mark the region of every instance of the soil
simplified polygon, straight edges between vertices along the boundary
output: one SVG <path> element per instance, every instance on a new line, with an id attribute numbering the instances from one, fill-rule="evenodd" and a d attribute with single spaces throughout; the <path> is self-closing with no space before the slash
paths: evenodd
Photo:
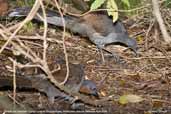
<path id="1" fill-rule="evenodd" d="M 82 37 L 78 35 L 74 35 L 71 33 L 67 32 L 65 38 L 66 42 L 66 46 L 69 62 L 77 62 L 84 65 L 85 74 L 87 78 L 94 81 L 98 85 L 100 98 L 101 99 L 111 96 L 115 96 L 109 100 L 104 102 L 105 106 L 101 107 L 96 107 L 85 104 L 85 110 L 105 110 L 110 111 L 114 114 L 131 114 L 135 113 L 140 114 L 159 114 L 163 112 L 167 113 L 171 112 L 171 90 L 170 85 L 171 77 L 171 60 L 170 62 L 171 53 L 170 46 L 163 43 L 162 39 L 160 39 L 161 35 L 157 35 L 157 40 L 155 37 L 155 33 L 152 29 L 149 34 L 147 38 L 145 33 L 137 36 L 138 48 L 139 46 L 138 52 L 139 56 L 135 57 L 133 52 L 130 50 L 126 50 L 126 47 L 116 45 L 112 45 L 105 47 L 109 50 L 118 54 L 124 62 L 116 62 L 114 57 L 111 57 L 104 52 L 103 53 L 105 57 L 105 62 L 102 61 L 101 54 L 98 50 L 95 45 L 91 43 L 86 37 Z M 59 99 L 55 99 L 55 104 L 51 104 L 46 96 L 42 93 L 35 91 L 16 91 L 16 100 L 19 104 L 26 105 L 31 108 L 35 110 L 72 110 L 70 105 L 67 101 Z M 64 58 L 63 48 L 62 43 L 62 30 L 60 29 L 49 26 L 48 31 L 47 37 L 51 39 L 51 41 L 48 41 L 48 56 L 55 58 L 60 56 L 60 57 Z M 11 71 L 12 69 L 12 63 L 9 58 L 17 59 L 19 62 L 25 63 L 24 56 L 17 58 L 11 45 L 8 45 L 9 50 L 6 48 L 0 56 L 0 71 L 2 76 L 7 75 L 12 75 Z M 29 37 L 26 39 L 21 39 L 24 43 L 40 56 L 42 55 L 43 48 L 42 47 L 42 40 L 29 40 Z M 127 94 L 136 95 L 142 97 L 144 100 L 140 102 L 130 102 L 123 104 L 119 103 L 119 98 L 124 95 L 129 95 Z M 142 25 L 139 27 L 133 27 L 131 28 L 127 27 L 130 35 L 136 33 L 141 32 L 148 29 L 148 25 Z M 27 31 L 21 31 L 16 35 L 24 36 L 36 36 L 36 34 L 43 34 L 43 30 L 36 26 L 36 32 L 27 33 Z M 12 95 L 12 91 L 1 91 L 5 94 Z M 58 40 L 59 43 L 52 41 L 52 39 Z M 5 42 L 1 41 L 1 46 Z M 26 63 L 31 61 L 26 59 Z M 56 63 L 51 63 L 52 65 Z"/>

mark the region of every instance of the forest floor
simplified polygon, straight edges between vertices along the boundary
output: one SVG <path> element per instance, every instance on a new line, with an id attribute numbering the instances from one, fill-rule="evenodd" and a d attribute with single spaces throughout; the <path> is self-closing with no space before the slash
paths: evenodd
<path id="1" fill-rule="evenodd" d="M 132 113 L 143 114 L 159 114 L 163 112 L 167 113 L 171 113 L 171 90 L 170 86 L 171 76 L 171 47 L 162 43 L 162 37 L 154 27 L 150 31 L 148 27 L 149 25 L 137 25 L 131 27 L 127 25 L 128 30 L 130 35 L 143 31 L 144 33 L 140 35 L 136 38 L 139 47 L 138 52 L 139 56 L 135 57 L 133 52 L 130 50 L 126 50 L 125 46 L 111 45 L 105 47 L 112 52 L 117 53 L 126 63 L 117 63 L 114 58 L 107 56 L 104 51 L 105 58 L 105 62 L 102 62 L 101 55 L 95 45 L 91 43 L 86 37 L 81 37 L 78 35 L 74 35 L 66 33 L 66 45 L 67 53 L 69 58 L 69 62 L 77 62 L 83 65 L 85 74 L 87 78 L 94 81 L 98 85 L 99 91 L 100 99 L 109 96 L 114 96 L 110 101 L 106 101 L 106 106 L 102 109 L 110 109 L 114 112 L 111 113 L 124 114 L 134 114 Z M 66 101 L 60 101 L 54 104 L 50 104 L 46 96 L 35 91 L 27 92 L 20 91 L 16 93 L 16 99 L 19 104 L 26 105 L 36 110 L 51 110 L 64 109 L 68 109 Z M 62 43 L 62 29 L 55 29 L 49 25 L 47 34 L 48 33 L 47 37 L 51 39 L 57 39 L 58 43 L 52 40 L 48 42 L 48 54 L 55 57 L 60 57 L 64 58 L 63 48 Z M 0 64 L 1 64 L 0 70 L 1 74 L 8 72 L 10 72 L 7 64 L 8 62 L 10 67 L 12 64 L 9 58 L 16 55 L 8 51 L 4 51 L 0 56 L 1 60 Z M 41 45 L 42 41 L 27 38 L 21 40 L 28 46 L 37 53 L 42 53 L 42 49 Z M 124 95 L 135 95 L 144 99 L 140 102 L 130 102 L 123 104 L 120 103 L 119 98 Z M 35 36 L 38 34 L 42 34 L 43 30 L 39 27 L 36 26 L 34 29 L 29 32 L 21 31 L 16 35 L 20 36 Z M 91 110 L 96 109 L 100 109 L 99 107 L 95 107 L 89 106 Z M 12 91 L 6 91 L 7 94 L 12 95 Z M 12 49 L 11 45 L 7 46 Z"/>

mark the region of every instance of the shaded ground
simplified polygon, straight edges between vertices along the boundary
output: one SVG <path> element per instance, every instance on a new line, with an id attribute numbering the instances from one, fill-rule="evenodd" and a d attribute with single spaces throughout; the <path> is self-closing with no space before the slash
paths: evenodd
<path id="1" fill-rule="evenodd" d="M 162 44 L 160 40 L 155 40 L 155 34 L 152 29 L 148 38 L 145 37 L 145 33 L 141 35 L 139 42 L 138 40 L 139 48 L 139 57 L 134 57 L 134 54 L 130 50 L 124 51 L 126 48 L 116 46 L 112 45 L 107 47 L 109 51 L 110 50 L 119 54 L 126 63 L 116 63 L 113 58 L 105 57 L 105 63 L 102 63 L 101 56 L 96 47 L 87 40 L 77 35 L 70 35 L 66 34 L 66 41 L 67 51 L 69 58 L 69 62 L 78 62 L 84 65 L 85 69 L 85 75 L 90 79 L 96 82 L 99 87 L 99 93 L 101 98 L 112 95 L 114 95 L 113 101 L 105 101 L 106 105 L 105 109 L 110 106 L 113 113 L 128 114 L 136 113 L 143 114 L 150 114 L 171 113 L 171 91 L 170 87 L 171 65 L 170 56 L 171 58 L 170 46 Z M 62 100 L 58 100 L 54 105 L 50 104 L 45 95 L 37 92 L 31 91 L 32 92 L 17 92 L 16 100 L 22 105 L 26 104 L 36 110 L 40 110 L 45 109 L 45 110 L 70 109 L 70 107 L 66 102 Z M 0 56 L 1 63 L 0 69 L 1 75 L 7 75 L 7 72 L 10 72 L 8 67 L 12 65 L 8 58 L 14 55 L 8 51 L 4 51 Z M 48 51 L 49 55 L 54 57 L 64 57 L 62 43 L 57 43 L 49 42 Z M 146 100 L 136 103 L 130 103 L 123 105 L 118 102 L 119 97 L 126 94 L 134 94 L 140 96 Z M 48 31 L 48 37 L 56 40 L 62 41 L 61 37 L 62 31 L 49 28 Z M 40 40 L 22 40 L 26 43 L 35 51 L 38 53 L 41 53 L 41 47 L 34 43 L 41 44 Z M 149 28 L 144 24 L 139 30 L 135 27 L 129 29 L 130 34 L 138 33 L 142 31 L 142 29 L 146 30 Z M 44 32 L 40 29 L 36 28 L 36 33 L 31 33 L 24 32 L 19 33 L 26 36 Z M 85 106 L 90 110 L 98 109 L 102 109 L 102 107 Z M 7 92 L 8 94 L 12 94 L 12 92 Z"/>

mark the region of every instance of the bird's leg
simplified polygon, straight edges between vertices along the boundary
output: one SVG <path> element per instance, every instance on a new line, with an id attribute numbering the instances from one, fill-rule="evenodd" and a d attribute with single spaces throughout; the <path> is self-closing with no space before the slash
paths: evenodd
<path id="1" fill-rule="evenodd" d="M 115 53 L 108 50 L 104 48 L 103 47 L 103 51 L 107 52 L 108 54 L 114 58 L 116 62 L 120 62 L 120 57 Z"/>
<path id="2" fill-rule="evenodd" d="M 105 60 L 105 59 L 103 51 L 107 52 L 107 53 L 115 59 L 115 61 L 120 63 L 121 61 L 119 56 L 115 53 L 108 50 L 103 47 L 99 46 L 101 47 L 97 46 L 98 49 L 100 53 L 102 58 L 102 61 L 104 64 Z"/>
<path id="3" fill-rule="evenodd" d="M 89 32 L 88 36 L 89 35 L 90 42 L 91 40 L 97 47 L 100 52 L 102 57 L 102 61 L 105 62 L 104 56 L 102 50 L 106 52 L 111 55 L 113 56 L 111 57 L 114 57 L 116 62 L 120 62 L 120 57 L 115 53 L 113 53 L 105 49 L 105 46 L 106 44 L 114 42 L 112 39 L 114 37 L 108 38 L 107 38 L 103 36 L 96 32 L 93 33 Z M 90 30 L 90 29 L 87 29 L 87 31 L 91 31 Z M 92 29 L 91 32 L 92 31 L 93 31 Z M 116 38 L 116 35 L 115 36 Z"/>
<path id="4" fill-rule="evenodd" d="M 104 54 L 102 49 L 100 49 L 101 56 L 102 58 L 102 62 L 105 63 L 105 61 Z"/>
<path id="5" fill-rule="evenodd" d="M 103 64 L 104 62 L 105 64 L 105 58 L 104 57 L 103 50 L 98 48 L 98 49 L 100 52 Z"/>
<path id="6" fill-rule="evenodd" d="M 115 53 L 113 53 L 108 50 L 103 47 L 105 46 L 98 46 L 97 44 L 97 48 L 100 53 L 102 59 L 102 63 L 105 63 L 105 57 L 103 51 L 108 53 L 112 58 L 113 56 L 116 62 L 120 62 L 120 57 Z"/>

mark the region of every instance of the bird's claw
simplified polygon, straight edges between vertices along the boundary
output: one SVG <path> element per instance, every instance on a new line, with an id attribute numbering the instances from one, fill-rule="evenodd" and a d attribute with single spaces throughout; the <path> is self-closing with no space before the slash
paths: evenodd
<path id="1" fill-rule="evenodd" d="M 124 59 L 117 55 L 116 54 L 112 54 L 112 58 L 113 57 L 115 62 L 121 64 L 127 63 L 126 62 Z"/>

